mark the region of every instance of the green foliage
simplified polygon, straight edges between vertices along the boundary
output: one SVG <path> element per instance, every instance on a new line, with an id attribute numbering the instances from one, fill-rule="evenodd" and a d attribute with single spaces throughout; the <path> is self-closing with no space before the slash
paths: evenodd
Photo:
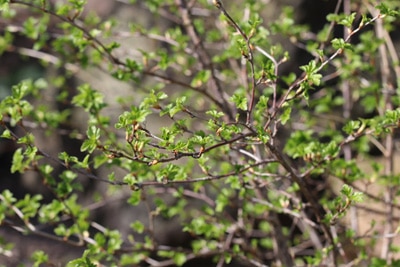
<path id="1" fill-rule="evenodd" d="M 342 218 L 345 214 L 346 212 L 353 203 L 357 203 L 362 201 L 363 199 L 363 194 L 359 192 L 354 192 L 353 188 L 346 184 L 345 183 L 340 191 L 341 195 L 342 196 L 339 196 L 332 201 L 332 208 L 333 212 L 329 213 L 325 216 L 324 220 L 331 224 L 335 224 L 339 218 Z"/>
<path id="2" fill-rule="evenodd" d="M 38 250 L 28 259 L 33 267 L 47 264 L 73 266 L 188 266 L 195 260 L 206 258 L 214 265 L 276 266 L 334 266 L 364 263 L 369 266 L 397 266 L 396 245 L 390 237 L 396 234 L 397 218 L 391 214 L 399 208 L 397 203 L 400 181 L 396 165 L 396 148 L 400 116 L 398 92 L 398 57 L 391 34 L 397 24 L 399 4 L 393 0 L 378 4 L 371 0 L 357 3 L 357 9 L 329 14 L 319 32 L 311 32 L 308 26 L 298 24 L 296 10 L 285 6 L 274 19 L 264 15 L 268 11 L 262 1 L 239 1 L 236 5 L 215 1 L 210 5 L 209 1 L 121 1 L 120 5 L 142 9 L 152 16 L 152 28 L 133 20 L 126 31 L 122 29 L 126 23 L 120 17 L 105 19 L 87 11 L 87 1 L 4 1 L 0 2 L 3 20 L 11 22 L 0 35 L 0 55 L 5 56 L 9 52 L 36 62 L 46 71 L 41 78 L 19 79 L 0 102 L 1 141 L 10 143 L 13 154 L 8 170 L 21 178 L 6 182 L 13 183 L 25 177 L 33 177 L 35 183 L 30 192 L 13 192 L 7 188 L 0 195 L 0 227 L 10 226 L 28 236 L 37 235 L 82 248 L 83 254 L 56 264 L 50 251 Z M 367 209 L 385 224 L 385 233 L 371 221 L 369 229 L 353 229 L 348 220 L 368 220 L 354 217 L 357 209 Z M 310 60 L 299 67 L 288 44 L 282 42 L 290 42 L 311 55 Z M 385 240 L 381 256 L 371 249 L 376 246 L 379 236 Z M 7 253 L 14 247 L 1 238 L 0 253 Z M 149 41 L 143 47 L 129 42 L 125 37 Z M 20 16 L 21 8 L 26 16 L 18 26 L 12 18 Z M 31 45 L 19 47 L 18 38 L 23 38 Z M 187 235 L 192 239 L 186 244 L 179 244 Z M 383 210 L 368 206 L 371 201 Z M 95 72 L 95 80 L 86 78 Z"/>

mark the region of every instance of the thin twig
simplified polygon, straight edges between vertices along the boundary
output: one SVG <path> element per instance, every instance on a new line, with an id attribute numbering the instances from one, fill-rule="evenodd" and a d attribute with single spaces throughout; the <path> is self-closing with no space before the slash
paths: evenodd
<path id="1" fill-rule="evenodd" d="M 187 6 L 186 1 L 182 0 L 174 0 L 178 8 L 182 18 L 183 25 L 194 46 L 193 50 L 203 70 L 209 70 L 211 74 L 209 82 L 210 88 L 212 92 L 217 94 L 219 98 L 216 103 L 224 111 L 231 121 L 235 119 L 231 108 L 229 107 L 231 106 L 227 100 L 227 93 L 223 90 L 222 86 L 218 80 L 216 76 L 216 71 L 214 67 L 211 59 L 208 53 L 204 47 L 203 41 L 198 34 L 191 18 L 191 16 Z"/>
<path id="2" fill-rule="evenodd" d="M 321 227 L 324 233 L 330 244 L 335 244 L 335 242 L 331 232 L 330 231 L 329 226 L 322 222 L 322 216 L 320 212 L 320 206 L 310 191 L 305 183 L 301 178 L 301 177 L 297 175 L 295 171 L 281 153 L 276 147 L 267 142 L 265 145 L 272 153 L 280 163 L 285 170 L 289 173 L 291 178 L 299 187 L 301 192 L 310 204 L 314 214 L 316 217 L 318 222 L 321 223 Z M 337 250 L 333 249 L 334 259 L 334 264 L 336 267 L 336 259 L 335 254 Z"/>
<path id="3" fill-rule="evenodd" d="M 221 12 L 223 14 L 227 17 L 229 21 L 233 26 L 239 33 L 243 38 L 246 41 L 247 51 L 248 54 L 243 54 L 243 55 L 248 62 L 249 62 L 251 79 L 250 98 L 247 110 L 247 113 L 246 124 L 249 125 L 251 124 L 251 117 L 255 102 L 255 97 L 256 89 L 257 85 L 255 77 L 255 70 L 253 52 L 252 53 L 253 47 L 251 43 L 250 42 L 251 38 L 252 37 L 247 35 L 230 15 L 224 7 L 221 1 L 217 0 L 219 1 L 214 1 L 214 4 Z"/>

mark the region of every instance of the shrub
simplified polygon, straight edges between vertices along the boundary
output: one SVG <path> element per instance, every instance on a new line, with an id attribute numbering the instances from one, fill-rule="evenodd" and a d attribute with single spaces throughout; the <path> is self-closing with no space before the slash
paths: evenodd
<path id="1" fill-rule="evenodd" d="M 140 265 L 163 266 L 193 266 L 196 260 L 208 259 L 216 266 L 323 266 L 397 266 L 396 247 L 399 177 L 396 167 L 396 137 L 400 115 L 397 85 L 400 76 L 397 51 L 390 33 L 395 30 L 398 4 L 394 1 L 377 4 L 373 1 L 360 1 L 349 7 L 349 1 L 339 1 L 335 12 L 328 15 L 325 26 L 317 33 L 296 22 L 294 9 L 285 7 L 275 21 L 262 21 L 263 1 L 241 1 L 237 6 L 217 0 L 212 5 L 207 1 L 122 1 L 126 6 L 135 5 L 153 14 L 157 27 L 151 28 L 133 21 L 128 32 L 118 29 L 119 19 L 103 19 L 92 13 L 84 13 L 86 2 L 81 0 L 57 1 L 2 0 L 1 7 L 5 25 L 0 40 L 0 50 L 4 56 L 11 53 L 37 60 L 40 64 L 37 74 L 15 83 L 0 104 L 3 142 L 15 147 L 9 168 L 13 174 L 36 177 L 34 187 L 20 194 L 8 188 L 1 192 L 0 224 L 29 235 L 42 237 L 82 248 L 82 254 L 68 260 L 70 266 L 131 266 Z M 308 54 L 307 63 L 290 72 L 286 66 L 298 64 L 291 58 L 296 52 L 277 42 L 284 38 Z M 98 79 L 120 80 L 103 91 L 95 87 L 96 80 L 85 80 L 81 74 L 97 70 Z M 152 39 L 156 47 L 135 48 L 122 41 L 120 36 Z M 31 254 L 34 265 L 60 262 L 48 252 L 39 250 Z M 1 253 L 5 256 L 12 254 L 12 246 L 4 238 Z M 104 209 L 118 199 L 120 209 Z M 374 221 L 360 214 L 365 210 L 374 215 Z M 18 25 L 17 15 L 28 16 Z M 186 238 L 186 242 L 175 242 L 171 238 Z M 129 230 L 122 226 L 128 218 Z"/>

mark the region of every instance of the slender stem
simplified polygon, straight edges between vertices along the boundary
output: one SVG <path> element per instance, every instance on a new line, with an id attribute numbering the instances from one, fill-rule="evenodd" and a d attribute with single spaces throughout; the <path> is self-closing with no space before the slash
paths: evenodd
<path id="1" fill-rule="evenodd" d="M 230 121 L 234 120 L 233 110 L 229 107 L 231 106 L 227 100 L 227 93 L 223 90 L 222 86 L 218 80 L 216 76 L 216 71 L 214 67 L 210 56 L 204 47 L 203 42 L 196 29 L 191 17 L 186 1 L 182 0 L 174 0 L 178 8 L 182 18 L 183 25 L 194 46 L 193 50 L 201 67 L 201 69 L 206 70 L 210 70 L 211 74 L 209 82 L 210 90 L 218 96 L 218 101 L 216 102 L 220 108 L 224 110 Z"/>
<path id="2" fill-rule="evenodd" d="M 388 110 L 392 110 L 393 106 L 391 98 L 391 93 L 393 89 L 390 79 L 390 67 L 387 50 L 385 43 L 382 43 L 378 48 L 380 59 L 380 75 L 382 86 L 383 104 L 379 111 L 381 116 Z M 389 185 L 384 195 L 385 202 L 387 203 L 386 209 L 386 216 L 384 234 L 386 235 L 392 233 L 394 228 L 394 221 L 393 217 L 394 207 L 393 203 L 396 190 L 396 186 Z M 386 135 L 384 142 L 385 152 L 384 156 L 385 160 L 384 171 L 385 175 L 389 177 L 393 175 L 394 171 L 394 149 L 393 132 Z M 381 257 L 385 259 L 390 264 L 392 260 L 392 253 L 390 249 L 394 238 L 384 238 L 381 253 Z M 375 31 L 378 39 L 385 39 L 383 22 L 380 20 L 375 23 Z M 377 12 L 372 10 L 373 14 Z"/>
<path id="3" fill-rule="evenodd" d="M 290 164 L 284 157 L 277 149 L 276 147 L 268 143 L 265 144 L 268 148 L 280 163 L 285 170 L 289 173 L 291 178 L 299 187 L 301 192 L 310 204 L 317 219 L 321 224 L 322 229 L 326 237 L 329 241 L 329 243 L 333 245 L 335 243 L 332 235 L 329 228 L 326 224 L 322 222 L 322 216 L 320 212 L 320 206 L 300 176 L 297 175 L 295 171 L 290 165 Z M 332 251 L 335 253 L 335 249 Z"/>
<path id="4" fill-rule="evenodd" d="M 251 124 L 251 117 L 255 102 L 255 96 L 257 84 L 255 76 L 255 71 L 253 51 L 253 47 L 251 43 L 251 38 L 247 35 L 230 15 L 224 7 L 221 1 L 217 0 L 219 1 L 214 1 L 214 5 L 227 17 L 229 21 L 233 26 L 236 29 L 246 42 L 247 50 L 247 54 L 243 55 L 249 63 L 250 68 L 251 84 L 249 102 L 247 110 L 246 124 L 249 125 Z"/>

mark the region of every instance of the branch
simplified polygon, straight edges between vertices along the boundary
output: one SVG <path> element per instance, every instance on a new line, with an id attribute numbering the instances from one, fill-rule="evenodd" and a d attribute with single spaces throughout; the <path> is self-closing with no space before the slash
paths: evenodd
<path id="1" fill-rule="evenodd" d="M 227 93 L 223 89 L 216 76 L 216 71 L 211 59 L 208 53 L 204 47 L 203 42 L 197 32 L 192 20 L 185 0 L 174 0 L 179 9 L 182 18 L 183 24 L 189 37 L 190 37 L 194 46 L 194 52 L 196 56 L 199 61 L 201 68 L 205 70 L 210 70 L 211 76 L 209 82 L 210 87 L 211 91 L 216 93 L 219 99 L 216 103 L 226 114 L 232 122 L 234 120 L 234 116 L 229 104 L 227 100 Z"/>
<path id="2" fill-rule="evenodd" d="M 299 186 L 301 192 L 310 204 L 314 214 L 316 216 L 317 220 L 321 225 L 322 229 L 330 244 L 333 245 L 335 244 L 332 234 L 329 228 L 326 224 L 322 222 L 322 216 L 320 212 L 320 206 L 311 193 L 307 186 L 304 182 L 301 177 L 296 174 L 294 169 L 290 165 L 290 164 L 284 157 L 277 149 L 276 147 L 267 142 L 266 144 L 265 144 L 285 170 L 289 173 L 292 180 L 294 182 Z M 333 249 L 334 255 L 336 254 L 336 248 Z"/>
<path id="3" fill-rule="evenodd" d="M 264 126 L 264 130 L 268 129 L 272 121 L 275 120 L 278 113 L 281 109 L 283 105 L 287 102 L 297 98 L 303 93 L 303 90 L 298 90 L 301 84 L 307 81 L 307 77 L 305 72 L 303 72 L 296 81 L 292 84 L 281 98 L 278 105 L 270 109 L 270 115 L 267 121 Z M 372 18 L 372 19 L 361 25 L 361 24 L 355 29 L 351 31 L 345 39 L 344 38 L 345 43 L 349 43 L 352 37 L 358 33 L 367 26 L 371 24 L 382 17 L 378 14 Z M 326 60 L 321 63 L 315 71 L 316 73 L 321 71 L 324 67 L 332 62 L 336 58 L 343 53 L 343 49 L 339 48 Z M 296 88 L 297 90 L 293 96 L 289 97 Z M 313 60 L 318 64 L 318 59 Z"/>
<path id="4" fill-rule="evenodd" d="M 251 84 L 250 95 L 251 93 L 249 104 L 247 109 L 247 113 L 246 124 L 249 125 L 251 124 L 251 117 L 255 102 L 255 96 L 257 83 L 255 78 L 255 74 L 254 59 L 252 50 L 254 49 L 251 44 L 250 42 L 251 36 L 250 37 L 246 35 L 246 34 L 229 14 L 224 7 L 221 1 L 217 0 L 218 1 L 214 1 L 214 4 L 221 12 L 223 14 L 227 17 L 229 21 L 233 26 L 236 29 L 246 42 L 247 49 L 248 54 L 243 54 L 244 57 L 249 63 L 250 68 L 251 72 Z"/>
<path id="5" fill-rule="evenodd" d="M 206 176 L 197 178 L 191 178 L 184 180 L 168 180 L 168 176 L 167 178 L 160 182 L 156 181 L 146 181 L 135 184 L 136 188 L 140 189 L 146 186 L 168 185 L 169 184 L 186 184 L 206 181 L 210 181 L 217 180 L 229 177 L 230 176 L 234 176 L 247 171 L 251 169 L 252 168 L 262 165 L 270 163 L 277 162 L 275 159 L 268 159 L 252 164 L 251 164 L 239 170 L 230 172 L 225 174 L 213 175 L 210 174 Z"/>

